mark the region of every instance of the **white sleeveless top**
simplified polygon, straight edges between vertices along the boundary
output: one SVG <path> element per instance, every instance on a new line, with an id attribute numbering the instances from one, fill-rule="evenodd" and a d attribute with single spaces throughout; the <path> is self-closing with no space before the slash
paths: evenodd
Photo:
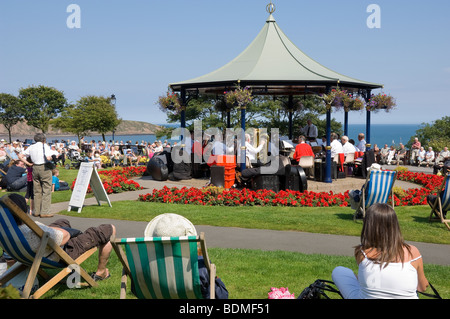
<path id="1" fill-rule="evenodd" d="M 389 263 L 387 267 L 384 268 L 384 264 L 381 266 L 368 259 L 364 252 L 365 259 L 359 264 L 358 281 L 361 287 L 361 296 L 365 299 L 418 299 L 417 291 L 418 281 L 418 276 L 417 271 L 411 263 L 421 258 L 421 256 L 404 263 Z"/>

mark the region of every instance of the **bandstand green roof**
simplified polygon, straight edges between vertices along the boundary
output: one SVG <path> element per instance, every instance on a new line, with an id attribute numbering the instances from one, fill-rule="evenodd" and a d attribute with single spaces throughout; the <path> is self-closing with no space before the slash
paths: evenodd
<path id="1" fill-rule="evenodd" d="M 219 69 L 205 75 L 186 81 L 169 84 L 173 91 L 185 90 L 186 92 L 193 91 L 200 93 L 222 94 L 226 90 L 234 88 L 237 84 L 251 87 L 254 94 L 291 95 L 310 93 L 324 93 L 326 88 L 338 86 L 349 91 L 368 90 L 382 88 L 384 85 L 358 80 L 336 72 L 326 67 L 312 59 L 301 50 L 285 35 L 276 22 L 271 13 L 264 26 L 252 43 L 239 55 L 233 60 Z"/>

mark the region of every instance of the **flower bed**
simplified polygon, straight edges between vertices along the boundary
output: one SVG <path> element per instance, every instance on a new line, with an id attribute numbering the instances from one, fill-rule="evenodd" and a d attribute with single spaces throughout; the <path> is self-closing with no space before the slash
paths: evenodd
<path id="1" fill-rule="evenodd" d="M 166 186 L 161 189 L 139 196 L 139 201 L 181 204 L 189 204 L 211 206 L 258 206 L 325 207 L 330 207 L 334 206 L 345 207 L 349 206 L 349 196 L 348 191 L 337 194 L 334 193 L 316 192 L 281 191 L 277 193 L 269 190 L 264 190 L 234 189 L 226 190 L 222 188 L 212 187 L 207 187 L 202 189 L 185 187 L 181 188 L 172 187 L 172 189 Z M 422 187 L 403 191 L 401 195 L 394 195 L 395 206 L 427 205 L 426 198 L 428 194 L 435 193 L 437 189 L 443 182 L 443 177 L 434 175 L 405 171 L 407 172 L 398 172 L 398 180 L 406 181 L 422 185 Z"/>
<path id="2" fill-rule="evenodd" d="M 443 181 L 443 177 L 435 175 L 429 174 L 406 171 L 399 171 L 397 175 L 397 179 L 400 180 L 417 184 L 422 185 L 422 187 L 420 188 L 409 189 L 404 191 L 404 195 L 399 197 L 394 196 L 395 206 L 402 206 L 427 205 L 427 195 L 432 194 L 437 192 L 438 188 L 442 185 Z"/>
<path id="3" fill-rule="evenodd" d="M 348 206 L 348 191 L 344 194 L 323 193 L 290 191 L 281 191 L 277 193 L 270 190 L 257 190 L 241 189 L 219 190 L 212 188 L 207 188 L 201 189 L 184 187 L 180 189 L 174 187 L 170 188 L 166 186 L 161 189 L 139 196 L 139 200 L 143 201 L 168 203 L 189 204 L 213 206 L 239 206 L 243 205 L 248 206 L 291 206 L 295 207 L 299 206 L 316 207 L 343 206 Z"/>
<path id="4" fill-rule="evenodd" d="M 139 166 L 137 167 L 124 167 L 116 169 L 108 170 L 102 170 L 98 171 L 98 172 L 103 184 L 103 186 L 107 194 L 115 193 L 119 193 L 125 191 L 132 191 L 142 189 L 142 188 L 138 183 L 134 181 L 129 179 L 131 177 L 142 176 L 146 169 L 146 166 Z M 87 193 L 93 192 L 89 184 L 88 188 Z M 72 191 L 75 185 L 76 179 L 72 183 L 71 189 Z"/>

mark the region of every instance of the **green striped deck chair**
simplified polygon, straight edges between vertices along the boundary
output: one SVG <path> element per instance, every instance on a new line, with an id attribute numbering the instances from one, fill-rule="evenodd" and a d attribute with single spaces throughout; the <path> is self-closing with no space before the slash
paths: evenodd
<path id="1" fill-rule="evenodd" d="M 354 221 L 360 216 L 365 217 L 365 213 L 368 208 L 372 205 L 376 203 L 388 203 L 389 199 L 391 199 L 392 208 L 394 206 L 394 202 L 393 187 L 396 179 L 397 173 L 396 171 L 391 171 L 371 170 L 367 176 L 366 181 L 362 189 L 362 197 L 359 203 L 359 206 L 356 210 L 354 216 Z"/>
<path id="2" fill-rule="evenodd" d="M 57 284 L 65 277 L 70 274 L 74 266 L 78 265 L 80 270 L 81 277 L 91 286 L 96 286 L 98 285 L 80 265 L 95 252 L 98 248 L 93 248 L 74 260 L 60 247 L 56 245 L 46 232 L 45 232 L 24 212 L 6 195 L 0 198 L 0 245 L 5 252 L 15 260 L 14 269 L 0 277 L 0 287 L 2 286 L 26 269 L 30 269 L 28 275 L 22 294 L 22 298 L 39 298 Z M 35 253 L 31 248 L 18 226 L 14 216 L 21 220 L 33 231 L 41 238 L 40 248 Z M 60 258 L 59 262 L 52 261 L 43 256 L 47 244 Z M 38 272 L 45 281 L 38 290 L 31 294 L 31 289 Z M 62 269 L 57 274 L 51 277 L 44 269 Z"/>
<path id="3" fill-rule="evenodd" d="M 431 221 L 440 221 L 445 224 L 449 231 L 450 229 L 450 219 L 444 219 L 444 212 L 450 211 L 450 174 L 447 174 L 439 191 L 436 199 L 433 203 L 428 202 L 432 209 L 429 219 Z"/>
<path id="4" fill-rule="evenodd" d="M 209 274 L 210 284 L 210 298 L 215 299 L 215 280 L 216 270 L 215 265 L 210 263 L 207 254 L 204 233 L 199 236 L 169 237 L 156 237 L 124 238 L 111 240 L 113 247 L 123 266 L 123 271 L 120 295 L 121 300 L 126 298 L 127 278 L 131 277 L 131 290 L 138 299 L 202 299 L 201 286 L 198 263 L 198 244 L 200 244 L 201 253 L 204 258 L 205 264 Z"/>

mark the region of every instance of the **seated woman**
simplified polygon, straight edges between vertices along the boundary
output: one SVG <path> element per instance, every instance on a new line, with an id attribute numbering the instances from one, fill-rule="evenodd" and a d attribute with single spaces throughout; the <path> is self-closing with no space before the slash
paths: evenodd
<path id="1" fill-rule="evenodd" d="M 435 154 L 432 148 L 433 147 L 429 147 L 427 153 L 426 151 L 425 157 L 426 167 L 433 166 L 433 163 L 435 159 Z"/>
<path id="2" fill-rule="evenodd" d="M 391 145 L 390 149 L 388 153 L 387 164 L 390 165 L 391 165 L 392 161 L 395 161 L 394 156 L 395 158 L 396 150 L 394 146 L 395 145 Z"/>
<path id="3" fill-rule="evenodd" d="M 424 292 L 429 284 L 424 273 L 422 256 L 417 248 L 404 242 L 400 229 L 396 213 L 392 207 L 386 204 L 373 204 L 366 212 L 361 235 L 361 244 L 355 247 L 355 258 L 358 265 L 358 276 L 356 276 L 351 269 L 340 266 L 335 268 L 332 273 L 332 279 L 345 299 L 418 299 L 417 291 Z"/>
<path id="4" fill-rule="evenodd" d="M 426 150 L 425 152 L 424 147 L 420 147 L 420 149 L 418 153 L 417 159 L 418 165 L 419 166 L 423 164 L 425 160 Z"/>

